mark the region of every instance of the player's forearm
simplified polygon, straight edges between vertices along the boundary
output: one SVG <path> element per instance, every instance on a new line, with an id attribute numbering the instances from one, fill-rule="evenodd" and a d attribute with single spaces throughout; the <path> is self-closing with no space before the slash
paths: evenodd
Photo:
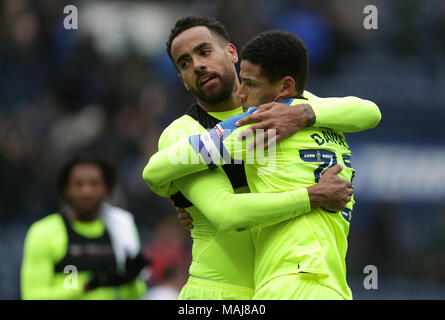
<path id="1" fill-rule="evenodd" d="M 232 195 L 231 197 L 239 197 L 233 201 L 227 200 L 228 205 L 225 211 L 234 214 L 225 215 L 224 230 L 233 230 L 256 227 L 263 227 L 281 222 L 301 215 L 309 212 L 311 208 L 307 190 L 306 188 L 292 191 L 279 193 L 267 193 L 257 194 L 253 193 Z"/>
<path id="2" fill-rule="evenodd" d="M 224 232 L 238 230 L 243 230 L 247 228 L 267 226 L 305 214 L 311 210 L 308 194 L 306 188 L 292 191 L 280 193 L 255 193 L 235 194 L 226 192 L 215 194 L 211 202 L 208 202 L 204 205 L 194 203 L 196 207 L 206 214 L 211 223 L 219 230 Z"/>
<path id="3" fill-rule="evenodd" d="M 32 261 L 25 261 L 22 267 L 21 280 L 21 291 L 22 299 L 27 300 L 69 300 L 78 299 L 83 292 L 83 280 L 78 277 L 77 284 L 77 288 L 68 287 L 66 289 L 63 281 L 52 281 L 53 274 L 50 268 L 52 268 L 52 263 L 42 263 L 35 260 L 33 264 L 29 263 Z"/>
<path id="4" fill-rule="evenodd" d="M 373 128 L 381 121 L 381 114 L 377 105 L 371 101 L 349 96 L 350 97 L 338 98 L 330 98 L 309 100 L 312 108 L 315 114 L 315 126 L 329 128 L 345 132 L 357 132 Z"/>
<path id="5" fill-rule="evenodd" d="M 30 288 L 28 287 L 22 288 L 22 298 L 25 300 L 74 300 L 78 299 L 82 296 L 83 292 L 82 286 L 79 284 L 78 289 L 66 288 L 62 284 L 61 286 L 50 286 L 44 285 L 36 287 Z"/>
<path id="6" fill-rule="evenodd" d="M 168 147 L 154 154 L 150 159 L 143 172 L 143 178 L 149 187 L 156 193 L 164 197 L 169 197 L 170 183 L 175 180 L 199 171 L 206 170 L 208 168 L 192 148 L 187 138 L 179 141 Z"/>
<path id="7" fill-rule="evenodd" d="M 311 206 L 308 194 L 307 189 L 303 188 L 296 190 L 280 193 L 251 193 L 235 194 L 230 181 L 224 172 L 220 167 L 213 170 L 209 170 L 176 180 L 175 184 L 181 192 L 198 210 L 202 212 L 213 225 L 220 231 L 230 231 L 242 228 L 269 225 L 307 213 L 311 210 Z"/>
<path id="8" fill-rule="evenodd" d="M 224 192 L 214 195 L 213 200 L 211 204 L 212 208 L 206 207 L 200 211 L 207 210 L 209 220 L 221 231 L 230 231 L 256 227 L 263 227 L 275 224 L 308 213 L 313 209 L 325 205 L 328 199 L 325 185 L 316 184 L 308 188 L 303 188 L 291 191 L 278 193 L 257 193 L 235 194 L 228 192 Z"/>

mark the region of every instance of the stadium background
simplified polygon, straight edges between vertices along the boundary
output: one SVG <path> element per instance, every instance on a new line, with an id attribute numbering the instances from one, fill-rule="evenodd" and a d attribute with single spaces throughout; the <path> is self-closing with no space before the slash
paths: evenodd
<path id="1" fill-rule="evenodd" d="M 214 16 L 226 25 L 233 41 L 239 49 L 251 37 L 264 30 L 278 28 L 295 32 L 308 44 L 311 60 L 308 89 L 322 97 L 353 95 L 372 100 L 380 106 L 383 117 L 377 128 L 365 133 L 348 135 L 353 154 L 353 165 L 357 170 L 355 187 L 357 203 L 351 225 L 347 260 L 349 281 L 356 299 L 420 299 L 445 297 L 445 146 L 445 2 L 440 0 L 422 1 L 413 0 L 371 1 L 354 0 L 268 1 L 263 0 L 187 1 L 112 1 L 0 0 L 0 299 L 19 299 L 19 274 L 24 236 L 31 223 L 59 209 L 55 178 L 61 163 L 78 150 L 95 150 L 113 160 L 118 167 L 119 183 L 111 201 L 134 213 L 143 243 L 149 243 L 160 220 L 175 214 L 168 200 L 162 199 L 150 191 L 141 178 L 142 169 L 157 147 L 157 140 L 163 128 L 185 111 L 193 99 L 183 88 L 165 52 L 165 43 L 169 30 L 177 18 L 190 14 Z M 66 30 L 63 26 L 63 7 L 68 4 L 76 4 L 79 14 L 79 30 Z M 375 265 L 379 272 L 378 290 L 365 290 L 363 285 L 365 265 Z M 365 30 L 363 9 L 369 3 L 378 8 L 378 30 Z"/>

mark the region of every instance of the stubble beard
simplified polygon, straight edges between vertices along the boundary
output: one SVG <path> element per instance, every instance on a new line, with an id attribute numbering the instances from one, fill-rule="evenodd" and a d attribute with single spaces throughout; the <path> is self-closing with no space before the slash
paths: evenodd
<path id="1" fill-rule="evenodd" d="M 233 92 L 235 81 L 235 77 L 231 71 L 225 69 L 224 75 L 222 76 L 218 74 L 219 84 L 219 88 L 215 91 L 210 91 L 208 94 L 202 90 L 196 89 L 196 91 L 193 91 L 194 95 L 200 100 L 207 104 L 212 105 L 218 104 L 230 98 Z"/>

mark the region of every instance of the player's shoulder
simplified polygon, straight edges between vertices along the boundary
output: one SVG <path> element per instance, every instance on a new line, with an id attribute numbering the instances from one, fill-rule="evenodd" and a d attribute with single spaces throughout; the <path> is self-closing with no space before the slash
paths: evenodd
<path id="1" fill-rule="evenodd" d="M 138 237 L 138 233 L 134 219 L 134 217 L 132 213 L 124 209 L 110 204 L 106 202 L 103 202 L 101 207 L 102 215 L 101 217 L 111 235 L 115 235 L 114 238 L 119 238 L 119 241 L 129 244 L 129 246 L 135 250 L 139 248 L 139 242 Z"/>
<path id="2" fill-rule="evenodd" d="M 158 146 L 159 150 L 160 150 L 168 146 L 181 139 L 197 133 L 202 130 L 204 130 L 200 125 L 198 121 L 197 121 L 192 117 L 188 115 L 184 115 L 170 123 L 163 131 L 160 136 Z"/>
<path id="3" fill-rule="evenodd" d="M 314 94 L 313 93 L 306 90 L 304 90 L 302 96 L 303 97 L 306 99 L 321 99 L 320 97 Z"/>
<path id="4" fill-rule="evenodd" d="M 301 104 L 310 103 L 310 101 L 318 100 L 323 99 L 319 97 L 310 92 L 305 90 L 302 94 L 296 97 L 292 98 L 290 98 L 282 102 L 283 104 L 287 104 L 292 106 L 295 105 Z"/>
<path id="5" fill-rule="evenodd" d="M 58 213 L 54 213 L 34 222 L 30 227 L 28 231 L 28 236 L 33 237 L 39 238 L 51 236 L 52 237 L 58 234 L 63 228 L 64 224 L 62 216 Z"/>
<path id="6" fill-rule="evenodd" d="M 322 97 L 318 96 L 306 90 L 305 90 L 302 96 L 308 100 L 309 101 L 316 102 L 331 101 L 337 99 L 348 99 L 355 102 L 355 101 L 359 100 L 361 101 L 365 101 L 364 99 L 354 96 L 349 95 L 347 96 L 340 96 Z"/>
<path id="7" fill-rule="evenodd" d="M 198 123 L 194 118 L 189 115 L 186 114 L 178 118 L 173 121 L 164 129 L 163 133 L 166 132 L 173 130 L 182 128 L 186 125 L 188 125 Z"/>
<path id="8" fill-rule="evenodd" d="M 122 208 L 115 206 L 112 205 L 106 202 L 105 201 L 102 205 L 102 210 L 104 214 L 110 215 L 119 220 L 123 221 L 125 220 L 134 221 L 134 217 L 132 213 Z"/>
<path id="9" fill-rule="evenodd" d="M 224 130 L 228 130 L 232 132 L 240 128 L 236 124 L 236 122 L 250 115 L 255 112 L 258 108 L 255 106 L 253 106 L 244 111 L 243 113 L 235 115 L 219 123 L 216 128 L 218 128 Z"/>

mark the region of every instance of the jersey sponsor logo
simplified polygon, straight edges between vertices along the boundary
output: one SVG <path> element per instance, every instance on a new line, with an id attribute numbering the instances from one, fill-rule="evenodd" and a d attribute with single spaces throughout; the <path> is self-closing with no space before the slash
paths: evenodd
<path id="1" fill-rule="evenodd" d="M 71 244 L 69 247 L 69 252 L 72 256 L 76 257 L 83 256 L 112 256 L 114 253 L 112 248 L 110 245 L 92 244 Z"/>

